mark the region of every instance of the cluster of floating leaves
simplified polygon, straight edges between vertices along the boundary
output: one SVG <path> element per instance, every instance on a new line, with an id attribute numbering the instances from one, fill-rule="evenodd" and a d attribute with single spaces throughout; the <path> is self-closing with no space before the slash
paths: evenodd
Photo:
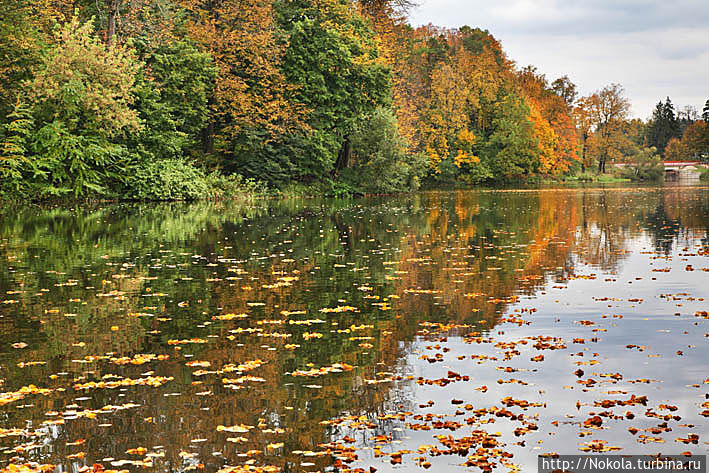
<path id="1" fill-rule="evenodd" d="M 11 333 L 0 352 L 0 473 L 48 472 L 60 467 L 81 473 L 193 470 L 222 473 L 304 471 L 374 472 L 393 468 L 490 471 L 527 471 L 538 454 L 554 456 L 560 453 L 650 452 L 661 443 L 672 447 L 665 453 L 706 453 L 709 379 L 704 372 L 709 332 L 698 334 L 707 321 L 707 223 L 670 240 L 676 247 L 651 246 L 641 228 L 603 230 L 599 219 L 586 231 L 564 205 L 551 199 L 545 211 L 557 217 L 531 228 L 506 229 L 497 221 L 484 232 L 470 223 L 483 212 L 478 204 L 456 204 L 442 225 L 441 212 L 447 202 L 431 203 L 423 209 L 424 228 L 373 220 L 391 214 L 401 219 L 411 209 L 381 206 L 374 217 L 355 205 L 345 211 L 353 226 L 367 217 L 377 236 L 337 223 L 331 232 L 334 244 L 317 249 L 292 243 L 308 226 L 328 218 L 302 214 L 266 233 L 264 247 L 254 239 L 221 237 L 208 252 L 189 246 L 152 251 L 142 259 L 119 254 L 105 257 L 93 268 L 95 279 L 83 281 L 78 270 L 54 273 L 55 285 L 27 290 L 24 282 L 6 288 L 0 318 L 25 316 L 39 329 L 65 330 L 57 336 L 61 349 L 27 331 Z M 616 241 L 599 262 L 597 243 Z M 102 328 L 84 331 L 86 320 Z M 247 243 L 238 251 L 232 249 L 241 239 Z M 675 223 L 657 231 L 675 231 Z M 325 230 L 311 233 L 325 239 Z"/>

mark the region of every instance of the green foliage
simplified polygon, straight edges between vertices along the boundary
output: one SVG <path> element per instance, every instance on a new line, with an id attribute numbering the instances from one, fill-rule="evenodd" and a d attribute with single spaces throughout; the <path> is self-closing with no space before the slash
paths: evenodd
<path id="1" fill-rule="evenodd" d="M 535 171 L 535 167 L 538 163 L 539 150 L 537 141 L 534 136 L 534 126 L 528 119 L 529 114 L 527 106 L 523 100 L 513 94 L 507 94 L 499 103 L 497 116 L 493 119 L 492 126 L 493 130 L 487 141 L 482 147 L 480 154 L 481 160 L 496 178 L 507 179 L 527 175 Z"/>
<path id="2" fill-rule="evenodd" d="M 71 194 L 75 197 L 84 197 L 91 193 L 99 195 L 111 196 L 111 185 L 122 180 L 125 174 L 127 161 L 124 147 L 110 142 L 100 136 L 83 135 L 74 133 L 60 120 L 55 120 L 41 127 L 36 133 L 33 145 L 33 151 L 36 158 L 36 167 L 35 176 L 40 178 L 32 184 L 36 187 L 36 194 L 45 197 L 67 196 Z"/>
<path id="3" fill-rule="evenodd" d="M 198 199 L 249 196 L 265 193 L 266 187 L 262 184 L 238 175 L 226 176 L 216 171 L 208 173 L 202 169 L 178 159 L 162 159 L 137 166 L 126 182 L 125 188 L 121 197 L 138 200 L 194 200 Z"/>
<path id="4" fill-rule="evenodd" d="M 106 47 L 95 37 L 90 23 L 82 24 L 75 18 L 56 31 L 53 44 L 42 53 L 42 62 L 32 83 L 31 105 L 37 130 L 32 144 L 39 194 L 85 196 L 89 193 L 109 195 L 111 186 L 125 174 L 128 158 L 120 140 L 128 130 L 139 130 L 141 125 L 138 115 L 131 107 L 132 99 L 131 90 L 140 65 L 130 51 L 118 46 Z"/>
<path id="5" fill-rule="evenodd" d="M 124 197 L 139 200 L 192 200 L 208 196 L 209 188 L 205 181 L 205 175 L 201 170 L 177 159 L 164 159 L 150 162 L 136 168 L 126 183 L 127 187 Z"/>
<path id="6" fill-rule="evenodd" d="M 629 179 L 633 181 L 656 181 L 664 178 L 664 166 L 661 158 L 654 147 L 637 149 L 635 154 L 629 157 L 631 164 L 622 168 L 619 173 L 620 177 Z"/>
<path id="7" fill-rule="evenodd" d="M 147 40 L 133 41 L 140 57 L 145 63 L 151 78 L 151 85 L 159 91 L 159 102 L 164 105 L 177 131 L 185 136 L 185 147 L 194 146 L 209 117 L 208 99 L 212 91 L 217 72 L 217 68 L 209 54 L 201 51 L 190 41 L 184 40 L 152 47 Z"/>
<path id="8" fill-rule="evenodd" d="M 27 153 L 27 146 L 33 127 L 33 120 L 31 114 L 31 108 L 24 103 L 18 100 L 13 111 L 7 116 L 8 122 L 3 127 L 2 140 L 0 144 L 0 193 L 12 191 L 19 192 L 22 186 L 22 171 L 30 167 L 31 163 L 26 157 Z"/>
<path id="9" fill-rule="evenodd" d="M 134 99 L 133 107 L 136 111 L 143 126 L 128 133 L 125 143 L 137 161 L 168 159 L 178 159 L 190 154 L 194 154 L 199 145 L 201 131 L 205 126 L 209 115 L 208 100 L 216 74 L 216 69 L 209 55 L 198 50 L 191 42 L 183 41 L 154 47 L 146 40 L 142 38 L 133 42 L 139 55 L 145 62 L 136 77 L 132 92 Z"/>
<path id="10" fill-rule="evenodd" d="M 293 147 L 303 148 L 298 161 L 294 163 L 301 175 L 310 174 L 321 177 L 332 169 L 339 150 L 343 143 L 359 124 L 379 106 L 387 104 L 390 99 L 390 73 L 388 67 L 377 60 L 378 50 L 374 35 L 364 19 L 349 9 L 348 2 L 337 0 L 332 2 L 305 1 L 301 2 L 282 2 L 279 7 L 279 19 L 287 35 L 287 46 L 283 63 L 283 70 L 288 81 L 295 86 L 294 99 L 310 110 L 308 121 L 311 131 L 305 133 Z"/>
<path id="11" fill-rule="evenodd" d="M 427 169 L 427 157 L 417 154 L 407 155 L 405 151 L 405 144 L 399 134 L 397 128 L 396 119 L 390 110 L 383 108 L 378 108 L 370 119 L 360 125 L 351 137 L 351 144 L 354 151 L 355 165 L 351 170 L 351 175 L 355 176 L 360 188 L 368 192 L 387 192 L 416 190 Z"/>

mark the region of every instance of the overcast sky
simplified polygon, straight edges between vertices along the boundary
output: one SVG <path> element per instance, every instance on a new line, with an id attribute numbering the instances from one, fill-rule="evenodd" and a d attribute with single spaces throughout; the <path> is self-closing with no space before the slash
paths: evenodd
<path id="1" fill-rule="evenodd" d="M 431 23 L 447 27 L 471 26 L 489 30 L 501 43 L 509 58 L 520 67 L 532 64 L 551 81 L 566 73 L 583 96 L 612 83 L 621 83 L 632 105 L 631 114 L 638 118 L 648 118 L 657 102 L 669 95 L 677 110 L 691 104 L 700 111 L 709 96 L 709 0 L 418 0 L 420 5 L 411 11 L 410 20 L 414 26 Z"/>

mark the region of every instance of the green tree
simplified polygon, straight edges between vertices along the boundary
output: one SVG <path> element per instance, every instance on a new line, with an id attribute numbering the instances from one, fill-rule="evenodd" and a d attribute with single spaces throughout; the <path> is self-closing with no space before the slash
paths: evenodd
<path id="1" fill-rule="evenodd" d="M 280 3 L 279 20 L 287 35 L 287 44 L 283 64 L 283 69 L 288 82 L 294 85 L 294 99 L 309 110 L 307 121 L 311 129 L 297 145 L 304 148 L 299 161 L 295 164 L 300 175 L 322 176 L 334 169 L 343 169 L 352 165 L 352 152 L 351 135 L 360 123 L 368 119 L 379 106 L 388 105 L 390 101 L 390 68 L 380 60 L 376 39 L 366 20 L 350 8 L 350 2 L 342 0 L 302 0 Z"/>
<path id="2" fill-rule="evenodd" d="M 664 174 L 664 167 L 662 163 L 662 159 L 653 146 L 649 148 L 638 148 L 634 154 L 629 157 L 631 164 L 625 167 L 621 173 L 622 176 L 635 181 L 647 181 L 658 180 L 662 178 Z"/>
<path id="3" fill-rule="evenodd" d="M 140 66 L 133 54 L 126 48 L 115 44 L 107 47 L 95 37 L 90 23 L 81 24 L 76 17 L 55 32 L 54 42 L 42 55 L 42 62 L 32 83 L 30 99 L 37 131 L 32 145 L 37 167 L 43 177 L 42 192 L 59 195 L 69 193 L 80 197 L 90 192 L 108 194 L 110 182 L 121 179 L 127 160 L 125 149 L 120 143 L 126 132 L 140 130 L 141 124 L 137 113 L 131 106 L 133 101 L 132 88 Z"/>
<path id="4" fill-rule="evenodd" d="M 13 111 L 7 117 L 8 122 L 3 125 L 4 138 L 0 143 L 0 195 L 4 192 L 12 192 L 19 193 L 23 185 L 23 172 L 29 171 L 33 163 L 26 157 L 28 153 L 28 143 L 33 129 L 32 109 L 18 99 Z"/>
<path id="5" fill-rule="evenodd" d="M 209 107 L 208 100 L 212 92 L 217 72 L 216 66 L 209 54 L 202 52 L 190 40 L 179 40 L 153 46 L 150 39 L 141 39 L 133 42 L 141 59 L 145 64 L 136 77 L 133 93 L 135 97 L 134 107 L 144 125 L 138 133 L 132 134 L 129 146 L 141 153 L 147 153 L 153 158 L 179 158 L 193 154 L 200 148 L 202 138 L 201 134 L 209 119 Z"/>
<path id="6" fill-rule="evenodd" d="M 499 114 L 493 119 L 493 131 L 483 149 L 481 153 L 482 164 L 486 164 L 496 179 L 506 179 L 530 174 L 535 171 L 538 164 L 539 150 L 537 141 L 534 136 L 534 125 L 529 119 L 529 109 L 524 100 L 513 94 L 507 94 L 498 105 Z"/>
<path id="7" fill-rule="evenodd" d="M 426 157 L 418 154 L 406 155 L 406 144 L 399 134 L 396 119 L 391 110 L 384 108 L 378 108 L 369 120 L 360 124 L 351 137 L 353 152 L 353 168 L 343 171 L 360 189 L 371 192 L 411 191 L 418 188 L 427 168 Z"/>
<path id="8" fill-rule="evenodd" d="M 658 102 L 654 110 L 647 132 L 647 136 L 649 145 L 655 147 L 664 157 L 664 151 L 671 138 L 678 138 L 681 136 L 679 122 L 675 113 L 674 107 L 669 97 L 667 97 L 665 102 Z"/>

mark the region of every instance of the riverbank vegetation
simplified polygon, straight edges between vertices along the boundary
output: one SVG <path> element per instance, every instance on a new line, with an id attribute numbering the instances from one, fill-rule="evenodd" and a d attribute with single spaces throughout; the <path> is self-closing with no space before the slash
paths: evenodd
<path id="1" fill-rule="evenodd" d="M 533 66 L 518 67 L 488 30 L 468 27 L 449 29 L 427 26 L 413 28 L 406 20 L 408 0 L 226 0 L 219 2 L 200 0 L 6 0 L 0 6 L 0 193 L 7 198 L 50 198 L 187 199 L 247 194 L 267 188 L 278 190 L 315 187 L 333 195 L 414 190 L 422 185 L 473 185 L 610 172 L 609 163 L 632 163 L 621 172 L 634 180 L 661 177 L 660 159 L 706 159 L 709 155 L 709 101 L 701 117 L 691 106 L 677 113 L 669 99 L 660 103 L 649 121 L 628 120 L 629 102 L 619 84 L 612 84 L 588 96 L 578 97 L 575 84 L 566 76 L 551 81 Z"/>

